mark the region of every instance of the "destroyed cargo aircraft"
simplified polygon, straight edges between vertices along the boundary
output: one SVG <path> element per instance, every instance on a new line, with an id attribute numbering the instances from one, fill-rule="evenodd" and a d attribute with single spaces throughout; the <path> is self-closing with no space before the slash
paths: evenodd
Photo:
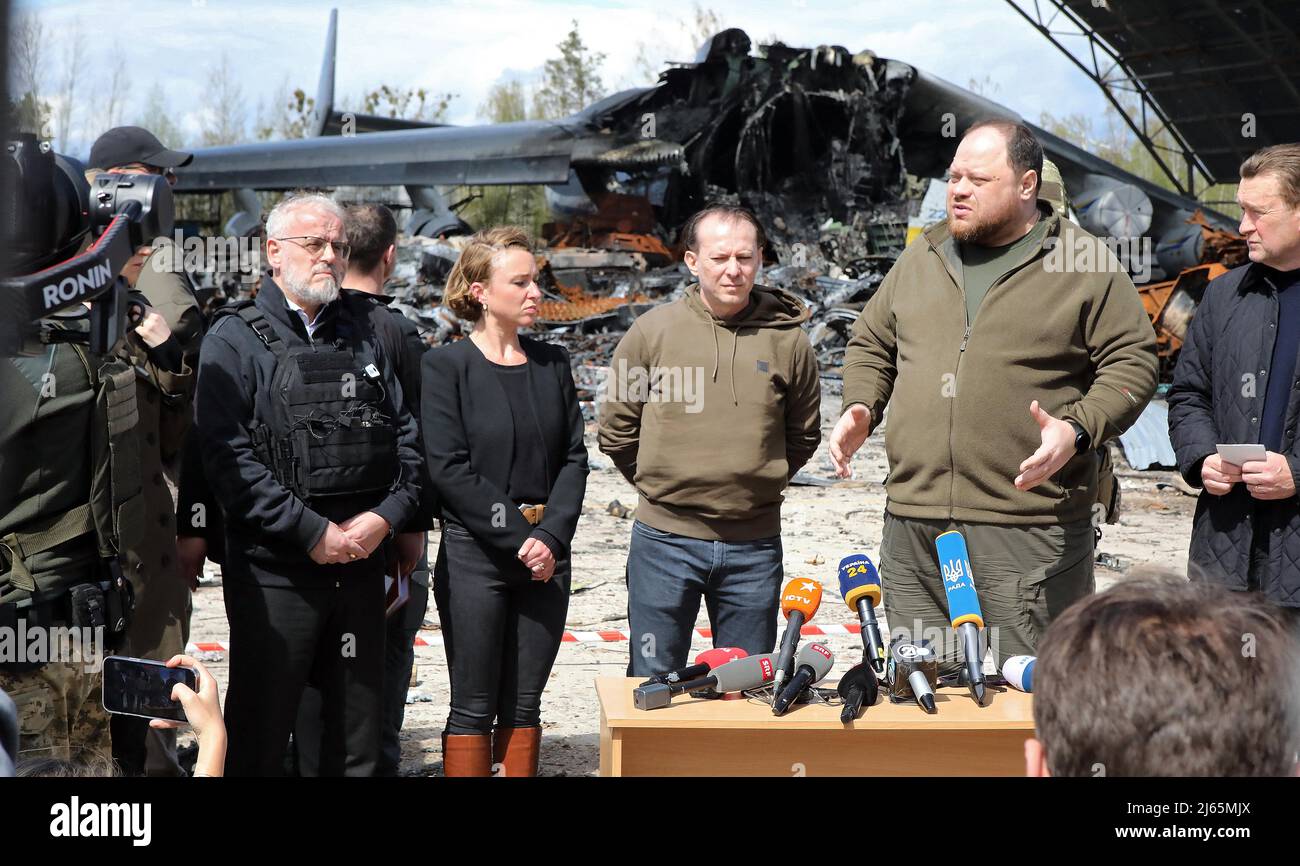
<path id="1" fill-rule="evenodd" d="M 343 113 L 332 105 L 338 12 L 332 12 L 317 98 L 314 138 L 200 149 L 190 165 L 178 171 L 177 193 L 233 190 L 249 210 L 231 221 L 235 229 L 257 226 L 256 198 L 248 191 L 353 186 L 405 187 L 412 209 L 397 293 L 439 341 L 456 336 L 458 322 L 438 304 L 442 279 L 457 254 L 455 237 L 471 229 L 449 206 L 440 187 L 542 183 L 554 221 L 546 226 L 542 282 L 549 296 L 539 325 L 571 345 L 576 363 L 600 365 L 638 312 L 689 283 L 675 250 L 677 230 L 689 215 L 710 200 L 742 203 L 757 211 L 772 239 L 762 280 L 803 296 L 814 312 L 809 334 L 828 373 L 837 368 L 849 327 L 907 241 L 909 218 L 916 219 L 927 180 L 944 175 L 961 130 L 982 117 L 1022 118 L 1005 108 L 904 63 L 832 45 L 806 49 L 771 43 L 755 53 L 749 37 L 738 28 L 722 31 L 703 44 L 694 62 L 672 65 L 655 85 L 613 94 L 562 120 L 459 127 Z M 1236 226 L 1233 220 L 1106 162 L 1031 123 L 1062 176 L 1079 222 L 1095 235 L 1130 240 L 1139 257 L 1125 263 L 1131 271 L 1157 281 L 1219 259 L 1213 240 Z M 1147 299 L 1154 319 L 1170 309 L 1183 327 L 1198 298 L 1171 288 Z"/>

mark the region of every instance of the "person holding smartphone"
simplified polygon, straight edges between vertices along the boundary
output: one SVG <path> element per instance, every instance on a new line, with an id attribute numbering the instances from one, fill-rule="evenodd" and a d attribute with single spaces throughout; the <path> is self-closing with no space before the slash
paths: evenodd
<path id="1" fill-rule="evenodd" d="M 1278 606 L 1300 609 L 1300 510 L 1297 506 L 1297 482 L 1300 478 L 1300 441 L 1296 423 L 1300 406 L 1300 143 L 1264 147 L 1241 164 L 1237 200 L 1243 213 L 1240 225 L 1250 260 L 1208 283 L 1180 351 L 1169 396 L 1169 431 L 1181 475 L 1188 484 L 1200 488 L 1189 547 L 1189 576 L 1233 590 L 1259 592 Z"/>
<path id="2" fill-rule="evenodd" d="M 570 547 L 582 505 L 588 470 L 583 421 L 566 350 L 519 334 L 536 320 L 541 295 L 531 240 L 523 229 L 505 226 L 479 232 L 469 242 L 449 275 L 443 301 L 461 318 L 475 323 L 468 339 L 429 351 L 423 360 L 421 409 L 425 459 L 441 507 L 442 533 L 434 573 L 434 594 L 442 625 L 451 679 L 451 708 L 443 739 L 446 776 L 488 776 L 496 763 L 506 776 L 536 776 L 540 741 L 540 700 L 563 635 L 570 587 Z"/>
<path id="3" fill-rule="evenodd" d="M 171 732 L 188 724 L 195 733 L 198 749 L 192 777 L 218 777 L 224 774 L 227 735 L 221 708 L 217 681 L 201 662 L 187 654 L 176 654 L 165 662 L 125 657 L 110 657 L 104 661 L 113 668 L 113 676 L 106 675 L 102 707 L 117 718 L 139 717 L 150 729 Z M 8 748 L 5 713 L 6 696 L 0 691 L 0 777 L 15 774 L 22 777 L 109 777 L 121 775 L 120 768 L 105 754 L 80 755 L 77 760 L 40 755 L 24 759 L 15 771 L 11 763 L 6 773 L 4 749 Z"/>
<path id="4" fill-rule="evenodd" d="M 185 654 L 176 654 L 165 663 L 168 668 L 187 667 L 195 671 L 198 687 L 196 691 L 180 681 L 172 687 L 171 698 L 181 704 L 186 721 L 194 731 L 198 742 L 198 753 L 192 777 L 218 777 L 224 774 L 227 735 L 220 705 L 218 685 L 214 677 L 197 659 Z M 182 727 L 182 722 L 154 718 L 147 724 L 158 731 Z"/>

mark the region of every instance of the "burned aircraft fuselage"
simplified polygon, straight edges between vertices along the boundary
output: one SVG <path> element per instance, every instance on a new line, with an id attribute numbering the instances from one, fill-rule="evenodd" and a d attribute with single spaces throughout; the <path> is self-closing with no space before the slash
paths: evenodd
<path id="1" fill-rule="evenodd" d="M 567 200 L 568 213 L 597 212 L 599 199 L 606 192 L 643 196 L 656 207 L 661 225 L 675 228 L 704 203 L 722 198 L 757 206 L 774 198 L 790 213 L 818 213 L 823 219 L 850 220 L 854 212 L 902 197 L 906 170 L 896 134 L 913 68 L 835 46 L 798 50 L 779 43 L 766 47 L 761 56 L 751 56 L 749 38 L 740 30 L 727 30 L 706 44 L 697 63 L 668 69 L 657 87 L 623 93 L 583 112 L 593 134 L 607 136 L 611 146 L 593 159 L 574 163 L 575 174 L 590 204 Z"/>

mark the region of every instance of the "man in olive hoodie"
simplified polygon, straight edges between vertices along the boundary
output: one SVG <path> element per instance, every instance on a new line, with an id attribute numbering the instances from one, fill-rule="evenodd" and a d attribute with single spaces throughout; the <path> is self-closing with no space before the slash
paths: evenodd
<path id="1" fill-rule="evenodd" d="M 947 220 L 928 229 L 903 253 L 854 325 L 843 368 L 843 414 L 831 435 L 830 450 L 839 475 L 849 477 L 849 461 L 890 405 L 885 443 L 889 466 L 881 564 L 888 624 L 893 635 L 939 640 L 944 673 L 961 667 L 933 540 L 947 530 L 960 530 L 966 537 L 972 571 L 997 666 L 1009 655 L 1034 654 L 1038 639 L 1052 619 L 1071 602 L 1094 591 L 1093 569 L 1098 473 L 1097 446 L 1129 428 L 1149 401 L 1158 382 L 1154 333 L 1132 282 L 1114 255 L 1098 240 L 1036 202 L 1043 161 L 1041 145 L 1024 125 L 995 120 L 975 125 L 963 136 L 948 173 Z"/>
<path id="2" fill-rule="evenodd" d="M 815 356 L 801 325 L 810 313 L 792 294 L 755 285 L 765 236 L 754 214 L 739 207 L 711 206 L 692 217 L 682 229 L 685 263 L 698 280 L 681 298 L 642 314 L 623 338 L 613 356 L 601 406 L 599 445 L 640 494 L 627 565 L 629 624 L 632 637 L 629 676 L 648 676 L 685 666 L 701 597 L 705 599 L 715 646 L 735 646 L 755 655 L 775 648 L 782 565 L 780 506 L 788 479 L 813 455 L 820 441 L 820 382 Z"/>

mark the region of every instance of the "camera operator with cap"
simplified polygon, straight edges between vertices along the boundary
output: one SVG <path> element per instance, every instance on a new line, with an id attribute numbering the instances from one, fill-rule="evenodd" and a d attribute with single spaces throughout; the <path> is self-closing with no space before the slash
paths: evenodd
<path id="1" fill-rule="evenodd" d="M 97 326 L 111 321 L 121 287 L 113 280 L 105 284 L 114 297 L 97 288 L 88 294 L 94 304 L 59 304 L 60 313 L 46 314 L 30 355 L 6 346 L 0 366 L 0 518 L 0 644 L 19 650 L 0 653 L 0 686 L 18 705 L 21 756 L 78 760 L 110 755 L 109 721 L 99 697 L 101 655 L 119 645 L 132 609 L 130 587 L 121 570 L 123 551 L 137 545 L 144 533 L 138 446 L 135 374 L 110 341 L 92 353 Z M 10 257 L 7 277 L 21 279 L 77 258 L 93 239 L 86 215 L 89 190 L 79 167 L 41 147 L 32 135 L 24 135 L 9 144 L 5 166 L 16 182 L 1 243 Z M 150 341 L 160 334 L 155 320 L 145 319 L 135 330 Z M 165 220 L 154 220 L 157 229 L 170 222 L 170 192 L 165 193 Z M 87 263 L 96 274 L 111 258 Z M 143 259 L 139 249 L 126 268 L 136 267 Z M 152 195 L 148 185 L 134 192 Z"/>
<path id="2" fill-rule="evenodd" d="M 140 545 L 127 551 L 127 576 L 134 586 L 135 608 L 124 652 L 134 657 L 164 661 L 185 649 L 191 605 L 190 589 L 182 575 L 175 521 L 175 506 L 168 480 L 176 486 L 180 454 L 189 425 L 197 359 L 203 328 L 202 317 L 176 247 L 168 237 L 153 238 L 143 260 L 133 259 L 124 274 L 131 286 L 147 300 L 153 311 L 146 316 L 147 331 L 127 337 L 120 356 L 135 367 L 145 525 L 150 528 Z M 158 175 L 174 184 L 173 168 L 189 163 L 193 155 L 167 149 L 150 132 L 136 126 L 111 128 L 92 145 L 90 160 L 94 172 Z M 127 775 L 184 775 L 176 756 L 175 731 L 151 729 L 145 719 L 119 715 L 112 718 L 114 756 Z"/>
<path id="3" fill-rule="evenodd" d="M 190 282 L 182 268 L 180 252 L 170 237 L 158 237 L 151 245 L 135 287 L 163 317 L 178 341 L 187 362 L 194 365 L 204 330 L 203 318 Z M 190 153 L 168 149 L 151 133 L 141 127 L 125 126 L 111 129 L 100 136 L 92 146 L 88 163 L 89 170 L 162 176 L 173 186 L 176 180 L 175 169 L 189 164 L 194 156 Z"/>

